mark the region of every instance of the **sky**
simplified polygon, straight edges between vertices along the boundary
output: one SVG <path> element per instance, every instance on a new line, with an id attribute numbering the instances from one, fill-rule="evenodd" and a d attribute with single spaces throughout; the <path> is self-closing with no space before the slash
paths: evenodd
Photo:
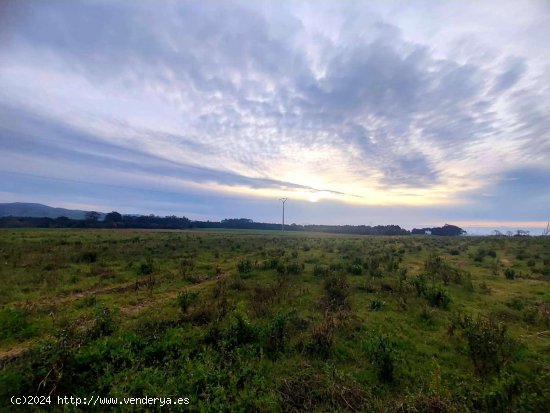
<path id="1" fill-rule="evenodd" d="M 452 223 L 467 228 L 525 228 L 539 233 L 550 218 L 550 4 L 547 0 L 495 1 L 171 1 L 9 1 L 0 2 L 0 202 L 39 202 L 58 207 L 179 216 L 215 220 L 240 216 L 263 222 L 279 222 L 282 209 L 278 199 L 286 196 L 286 222 L 329 224 L 396 224 L 408 228 Z"/>

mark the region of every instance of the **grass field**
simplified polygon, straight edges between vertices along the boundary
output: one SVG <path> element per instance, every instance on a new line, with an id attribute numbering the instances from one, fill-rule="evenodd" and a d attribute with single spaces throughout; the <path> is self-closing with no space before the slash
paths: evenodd
<path id="1" fill-rule="evenodd" d="M 0 230 L 0 391 L 3 408 L 13 410 L 8 401 L 12 395 L 103 395 L 130 397 L 175 395 L 190 398 L 189 407 L 164 407 L 168 411 L 391 411 L 402 412 L 479 411 L 550 412 L 550 238 L 497 238 L 375 237 L 240 231 L 44 230 Z M 118 406 L 119 410 L 136 411 L 136 406 Z M 100 407 L 79 409 L 101 411 Z"/>

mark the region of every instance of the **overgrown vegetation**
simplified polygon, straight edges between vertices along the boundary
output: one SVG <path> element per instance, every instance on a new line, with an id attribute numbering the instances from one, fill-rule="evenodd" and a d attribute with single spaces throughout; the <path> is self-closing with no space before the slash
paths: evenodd
<path id="1" fill-rule="evenodd" d="M 549 410 L 550 320 L 550 240 L 541 238 L 468 238 L 340 236 L 300 233 L 211 231 L 57 230 L 16 230 L 0 230 L 0 278 L 4 289 L 0 299 L 0 398 L 6 402 L 12 395 L 80 395 L 123 396 L 180 395 L 191 398 L 190 411 L 232 411 L 507 412 L 545 412 Z"/>

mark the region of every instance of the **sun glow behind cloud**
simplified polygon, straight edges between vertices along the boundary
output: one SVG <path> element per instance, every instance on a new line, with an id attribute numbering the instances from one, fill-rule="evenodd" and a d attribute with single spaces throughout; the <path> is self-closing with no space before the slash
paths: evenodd
<path id="1" fill-rule="evenodd" d="M 355 2 L 336 5 L 332 2 L 259 3 L 235 2 L 167 3 L 164 8 L 137 3 L 9 3 L 6 11 L 11 17 L 0 31 L 0 143 L 3 155 L 2 170 L 8 173 L 26 172 L 54 179 L 73 178 L 85 184 L 132 186 L 185 194 L 190 190 L 234 198 L 266 200 L 284 197 L 320 205 L 336 203 L 356 208 L 369 207 L 438 208 L 461 211 L 465 218 L 498 212 L 500 218 L 512 215 L 518 201 L 511 190 L 514 175 L 535 175 L 537 188 L 522 185 L 524 215 L 531 220 L 541 220 L 542 205 L 548 202 L 545 179 L 550 177 L 547 161 L 549 155 L 550 47 L 539 39 L 550 37 L 550 28 L 540 23 L 550 15 L 549 6 L 535 0 L 518 9 L 514 2 L 502 2 L 499 13 L 491 14 L 494 4 L 466 5 L 454 1 L 425 10 L 421 2 Z M 484 18 L 476 11 L 477 7 L 489 10 Z"/>

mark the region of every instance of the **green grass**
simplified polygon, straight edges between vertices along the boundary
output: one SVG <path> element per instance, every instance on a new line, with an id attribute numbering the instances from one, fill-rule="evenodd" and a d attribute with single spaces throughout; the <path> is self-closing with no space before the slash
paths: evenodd
<path id="1" fill-rule="evenodd" d="M 190 398 L 193 411 L 548 411 L 550 348 L 550 240 L 541 238 L 490 238 L 376 237 L 259 231 L 39 230 L 0 230 L 0 361 L 0 397 L 7 402 L 9 396 L 42 394 L 77 395 L 93 394 L 126 397 L 177 395 Z M 515 279 L 505 278 L 506 269 L 514 269 Z"/>

